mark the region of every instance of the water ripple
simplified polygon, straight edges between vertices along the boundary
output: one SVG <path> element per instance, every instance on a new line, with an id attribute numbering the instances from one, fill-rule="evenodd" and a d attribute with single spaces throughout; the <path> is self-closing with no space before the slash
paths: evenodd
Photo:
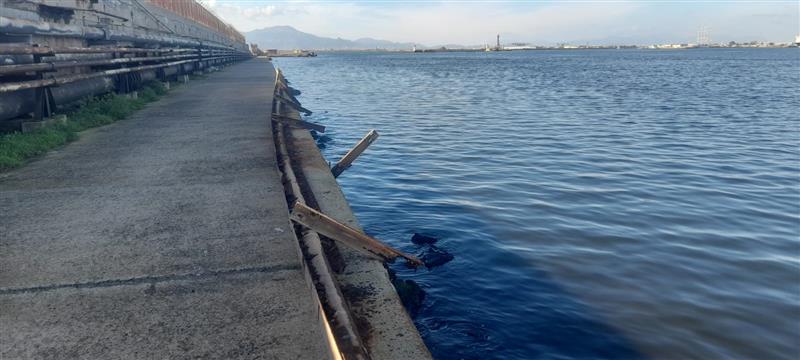
<path id="1" fill-rule="evenodd" d="M 437 245 L 455 255 L 454 261 L 426 272 L 397 269 L 400 276 L 418 281 L 428 294 L 415 322 L 436 359 L 726 358 L 793 359 L 800 355 L 800 117 L 800 53 L 797 49 L 717 50 L 687 51 L 560 51 L 414 54 L 372 53 L 323 54 L 313 59 L 278 58 L 276 62 L 303 93 L 299 100 L 315 112 L 311 119 L 327 126 L 330 139 L 323 151 L 328 160 L 337 160 L 372 127 L 383 136 L 339 180 L 367 232 L 403 250 L 416 253 L 422 250 L 408 240 L 415 231 L 439 236 Z"/>

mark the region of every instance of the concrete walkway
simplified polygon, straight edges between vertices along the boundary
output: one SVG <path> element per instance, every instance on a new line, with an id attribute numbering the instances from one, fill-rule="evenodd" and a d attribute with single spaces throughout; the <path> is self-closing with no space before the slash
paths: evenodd
<path id="1" fill-rule="evenodd" d="M 0 175 L 0 359 L 47 358 L 127 359 L 132 358 L 232 358 L 321 359 L 326 357 L 317 309 L 302 271 L 278 173 L 268 117 L 270 112 L 274 70 L 266 60 L 249 60 L 182 87 L 128 119 L 81 135 L 81 139 L 20 169 Z"/>

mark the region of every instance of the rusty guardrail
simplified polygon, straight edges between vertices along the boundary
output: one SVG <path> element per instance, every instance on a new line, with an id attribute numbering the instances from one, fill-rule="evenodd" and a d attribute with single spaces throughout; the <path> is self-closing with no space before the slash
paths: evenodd
<path id="1" fill-rule="evenodd" d="M 210 48 L 155 48 L 99 46 L 95 47 L 54 47 L 7 44 L 0 44 L 0 56 L 33 56 L 13 59 L 25 62 L 0 66 L 0 121 L 32 113 L 36 121 L 51 116 L 57 105 L 64 104 L 77 99 L 103 92 L 107 86 L 87 81 L 104 77 L 118 92 L 132 92 L 143 80 L 156 78 L 164 82 L 171 76 L 181 75 L 217 64 L 223 64 L 251 57 L 250 55 L 232 49 Z M 75 54 L 101 54 L 100 58 L 91 55 L 85 58 Z M 51 90 L 58 87 L 62 89 L 56 92 Z M 140 74 L 150 71 L 146 76 Z M 74 71 L 64 69 L 79 69 Z"/>

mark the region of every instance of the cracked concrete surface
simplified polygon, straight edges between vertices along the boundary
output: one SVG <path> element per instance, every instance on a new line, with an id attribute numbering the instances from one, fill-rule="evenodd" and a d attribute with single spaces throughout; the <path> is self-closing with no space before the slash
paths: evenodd
<path id="1" fill-rule="evenodd" d="M 266 60 L 249 60 L 182 87 L 124 121 L 83 133 L 80 140 L 0 177 L 0 359 L 33 358 L 232 358 L 319 359 L 328 357 L 318 311 L 302 271 L 277 169 L 269 121 L 274 70 Z"/>

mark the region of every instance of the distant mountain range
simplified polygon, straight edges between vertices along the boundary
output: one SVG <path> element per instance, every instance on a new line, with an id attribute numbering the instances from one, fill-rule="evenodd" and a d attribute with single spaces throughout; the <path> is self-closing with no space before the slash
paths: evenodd
<path id="1" fill-rule="evenodd" d="M 386 49 L 390 50 L 403 49 L 411 49 L 414 43 L 399 43 L 390 41 L 367 38 L 361 38 L 356 40 L 322 37 L 300 31 L 290 26 L 273 26 L 244 33 L 248 43 L 254 43 L 258 45 L 260 49 L 268 49 L 291 50 L 299 49 L 306 50 L 327 50 L 331 49 L 340 50 L 373 49 Z"/>

